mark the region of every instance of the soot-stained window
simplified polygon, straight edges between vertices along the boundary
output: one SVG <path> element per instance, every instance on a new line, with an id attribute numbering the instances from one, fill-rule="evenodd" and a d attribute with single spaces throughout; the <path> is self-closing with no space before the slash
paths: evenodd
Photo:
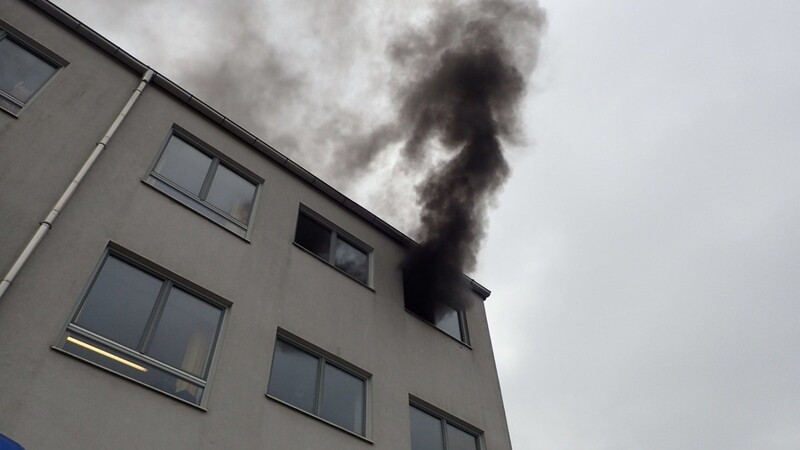
<path id="1" fill-rule="evenodd" d="M 464 343 L 469 345 L 465 310 L 452 306 L 445 300 L 432 297 L 426 290 L 428 286 L 418 280 L 414 281 L 406 272 L 404 278 L 404 290 L 405 308 L 414 315 L 428 322 L 450 336 Z M 455 290 L 449 295 L 458 295 L 460 291 Z"/>

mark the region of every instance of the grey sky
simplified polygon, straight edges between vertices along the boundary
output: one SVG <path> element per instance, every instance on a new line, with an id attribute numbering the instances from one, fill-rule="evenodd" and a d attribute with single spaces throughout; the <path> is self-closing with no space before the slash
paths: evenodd
<path id="1" fill-rule="evenodd" d="M 533 87 L 524 106 L 526 142 L 509 149 L 513 173 L 496 206 L 475 278 L 494 291 L 487 305 L 512 438 L 516 449 L 799 449 L 800 445 L 800 128 L 800 3 L 787 0 L 764 1 L 542 0 L 549 22 Z M 392 72 L 383 52 L 387 41 L 405 26 L 422 23 L 430 13 L 429 2 L 325 2 L 322 8 L 309 0 L 236 3 L 253 8 L 246 20 L 222 2 L 143 2 L 141 17 L 129 1 L 57 0 L 58 4 L 99 32 L 209 102 L 323 177 L 328 170 L 317 149 L 328 149 L 331 129 L 358 130 L 391 116 L 387 89 Z M 203 71 L 234 39 L 247 37 L 246 49 L 270 56 L 268 69 L 287 85 L 246 76 L 238 78 L 242 90 L 259 91 L 243 99 L 257 115 L 234 111 L 236 100 L 220 91 L 204 92 Z M 342 187 L 350 195 L 407 232 L 413 227 L 411 181 L 392 169 L 388 155 L 362 183 Z M 244 20 L 260 24 L 258 37 L 230 25 Z M 395 175 L 392 192 L 380 181 Z M 247 55 L 230 55 L 243 65 Z"/>

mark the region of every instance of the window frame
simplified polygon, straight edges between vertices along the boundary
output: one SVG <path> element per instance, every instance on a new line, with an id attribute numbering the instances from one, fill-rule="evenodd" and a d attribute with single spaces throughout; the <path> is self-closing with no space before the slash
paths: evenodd
<path id="1" fill-rule="evenodd" d="M 148 170 L 147 174 L 142 181 L 163 194 L 221 227 L 249 242 L 251 237 L 258 204 L 261 197 L 264 179 L 228 157 L 182 127 L 177 124 L 173 124 Z M 156 168 L 163 157 L 169 143 L 174 138 L 180 139 L 200 153 L 208 157 L 212 160 L 205 176 L 200 194 L 196 195 L 160 173 L 156 172 Z M 236 175 L 255 186 L 251 207 L 247 223 L 242 222 L 206 200 L 207 196 L 220 165 L 225 167 Z"/>
<path id="2" fill-rule="evenodd" d="M 51 66 L 55 69 L 54 73 L 36 90 L 27 102 L 23 102 L 0 90 L 0 97 L 20 107 L 19 111 L 14 112 L 0 105 L 0 109 L 18 119 L 24 112 L 36 99 L 69 63 L 69 62 L 43 46 L 3 20 L 0 20 L 0 41 L 7 39 L 42 61 Z"/>
<path id="3" fill-rule="evenodd" d="M 75 305 L 69 315 L 60 338 L 52 349 L 186 404 L 207 412 L 208 393 L 215 374 L 232 303 L 184 278 L 179 275 L 110 241 L 92 272 Z M 105 264 L 110 256 L 163 282 L 151 312 L 151 316 L 143 331 L 143 337 L 138 346 L 142 347 L 142 341 L 151 341 L 157 329 L 157 320 L 154 321 L 156 309 L 160 317 L 173 286 L 204 302 L 221 310 L 221 314 L 209 352 L 205 379 L 169 365 L 157 359 L 84 328 L 75 323 Z M 170 375 L 202 387 L 202 397 L 195 403 L 119 372 L 113 369 L 72 353 L 64 348 L 70 335 L 78 335 L 131 358 L 135 362 L 142 362 L 165 372 Z"/>
<path id="4" fill-rule="evenodd" d="M 332 222 L 301 203 L 299 206 L 297 218 L 295 221 L 293 244 L 304 251 L 312 255 L 318 259 L 354 281 L 367 288 L 374 291 L 373 283 L 374 277 L 374 272 L 373 268 L 374 260 L 374 248 L 368 245 Z M 301 244 L 297 240 L 297 228 L 301 214 L 330 232 L 329 253 L 330 260 L 324 258 Z M 335 252 L 336 244 L 339 239 L 365 254 L 367 258 L 367 281 L 364 282 L 342 269 L 335 265 Z"/>
<path id="5" fill-rule="evenodd" d="M 428 320 L 417 313 L 410 309 L 404 304 L 404 308 L 407 313 L 434 328 L 445 335 L 468 348 L 472 348 L 465 309 L 460 309 L 450 306 L 450 307 L 457 312 L 459 323 L 460 332 L 462 337 L 461 339 L 455 337 L 449 334 L 448 332 L 441 328 L 435 323 Z"/>
<path id="6" fill-rule="evenodd" d="M 443 448 L 440 450 L 448 450 L 447 437 L 447 425 L 450 425 L 475 437 L 476 450 L 485 450 L 484 432 L 480 429 L 413 395 L 409 394 L 409 439 L 411 435 L 411 427 L 410 418 L 411 408 L 415 408 L 420 411 L 428 414 L 439 420 L 441 425 Z"/>
<path id="7" fill-rule="evenodd" d="M 445 303 L 445 305 L 453 309 L 457 313 L 461 338 L 456 338 L 440 327 L 434 322 L 429 320 L 408 307 L 409 303 L 406 296 L 409 295 L 407 285 L 407 274 L 403 271 L 403 298 L 405 311 L 410 315 L 424 322 L 450 338 L 471 349 L 471 341 L 470 337 L 469 326 L 465 309 L 460 309 Z M 465 289 L 462 295 L 471 295 L 473 294 Z"/>
<path id="8" fill-rule="evenodd" d="M 371 439 L 372 429 L 372 393 L 371 384 L 372 374 L 279 327 L 278 328 L 275 341 L 273 345 L 273 352 L 270 364 L 265 396 L 270 399 L 301 413 L 368 442 L 373 443 Z M 307 411 L 285 400 L 279 398 L 269 393 L 269 387 L 272 380 L 272 373 L 275 363 L 276 348 L 279 341 L 296 348 L 318 359 L 315 389 L 314 412 Z M 320 415 L 323 394 L 324 374 L 325 364 L 329 364 L 364 382 L 363 396 L 364 402 L 363 435 L 328 420 Z"/>

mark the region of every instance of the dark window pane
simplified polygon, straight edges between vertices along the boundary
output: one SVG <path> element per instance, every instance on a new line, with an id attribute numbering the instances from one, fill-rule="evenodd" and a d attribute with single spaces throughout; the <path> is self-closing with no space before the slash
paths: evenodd
<path id="1" fill-rule="evenodd" d="M 247 223 L 253 203 L 256 187 L 251 183 L 234 173 L 226 167 L 219 165 L 217 169 L 209 191 L 206 200 L 210 203 L 224 211 L 243 223 Z"/>
<path id="2" fill-rule="evenodd" d="M 366 284 L 368 280 L 368 258 L 367 254 L 351 245 L 342 239 L 337 239 L 335 250 L 335 258 L 334 263 L 336 266 L 357 279 Z"/>
<path id="3" fill-rule="evenodd" d="M 476 450 L 477 448 L 476 438 L 475 436 L 460 429 L 448 423 L 446 426 L 447 432 L 447 450 Z"/>
<path id="4" fill-rule="evenodd" d="M 75 323 L 129 348 L 136 350 L 162 285 L 162 281 L 113 257 L 108 257 L 105 262 L 81 308 Z"/>
<path id="5" fill-rule="evenodd" d="M 155 171 L 195 195 L 199 196 L 202 187 L 212 161 L 212 159 L 176 136 L 172 136 L 169 141 L 160 160 L 156 166 Z"/>
<path id="6" fill-rule="evenodd" d="M 148 349 L 147 354 L 169 365 L 183 370 L 201 378 L 205 378 L 207 365 L 215 338 L 218 326 L 222 316 L 222 310 L 179 289 L 173 288 L 170 292 L 151 342 Z"/>
<path id="7" fill-rule="evenodd" d="M 459 314 L 457 310 L 447 305 L 441 305 L 441 306 L 437 314 L 435 325 L 440 329 L 458 340 L 462 340 L 461 327 L 460 325 Z"/>
<path id="8" fill-rule="evenodd" d="M 364 381 L 327 363 L 324 372 L 320 416 L 329 421 L 359 434 L 363 434 L 364 412 Z"/>
<path id="9" fill-rule="evenodd" d="M 330 247 L 331 231 L 321 225 L 303 214 L 299 214 L 295 240 L 301 246 L 328 261 L 330 261 Z"/>
<path id="10" fill-rule="evenodd" d="M 127 355 L 86 337 L 76 334 L 69 334 L 64 346 L 64 350 L 116 372 L 165 392 L 171 394 L 198 405 L 203 391 L 201 386 L 187 381 L 138 359 Z"/>
<path id="11" fill-rule="evenodd" d="M 28 101 L 35 94 L 54 73 L 57 69 L 21 47 L 6 37 L 0 41 L 0 90 L 23 103 Z"/>
<path id="12" fill-rule="evenodd" d="M 411 450 L 444 450 L 442 431 L 442 424 L 441 420 L 412 406 L 410 410 L 411 444 Z"/>
<path id="13" fill-rule="evenodd" d="M 277 340 L 268 390 L 268 394 L 295 406 L 307 412 L 314 413 L 317 381 L 318 362 L 317 358 L 291 345 Z"/>

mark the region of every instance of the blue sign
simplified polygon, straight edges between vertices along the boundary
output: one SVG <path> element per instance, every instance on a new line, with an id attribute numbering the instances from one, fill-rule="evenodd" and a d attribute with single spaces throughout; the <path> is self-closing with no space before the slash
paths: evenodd
<path id="1" fill-rule="evenodd" d="M 4 435 L 0 432 L 0 450 L 25 450 L 22 446 L 17 443 Z"/>

